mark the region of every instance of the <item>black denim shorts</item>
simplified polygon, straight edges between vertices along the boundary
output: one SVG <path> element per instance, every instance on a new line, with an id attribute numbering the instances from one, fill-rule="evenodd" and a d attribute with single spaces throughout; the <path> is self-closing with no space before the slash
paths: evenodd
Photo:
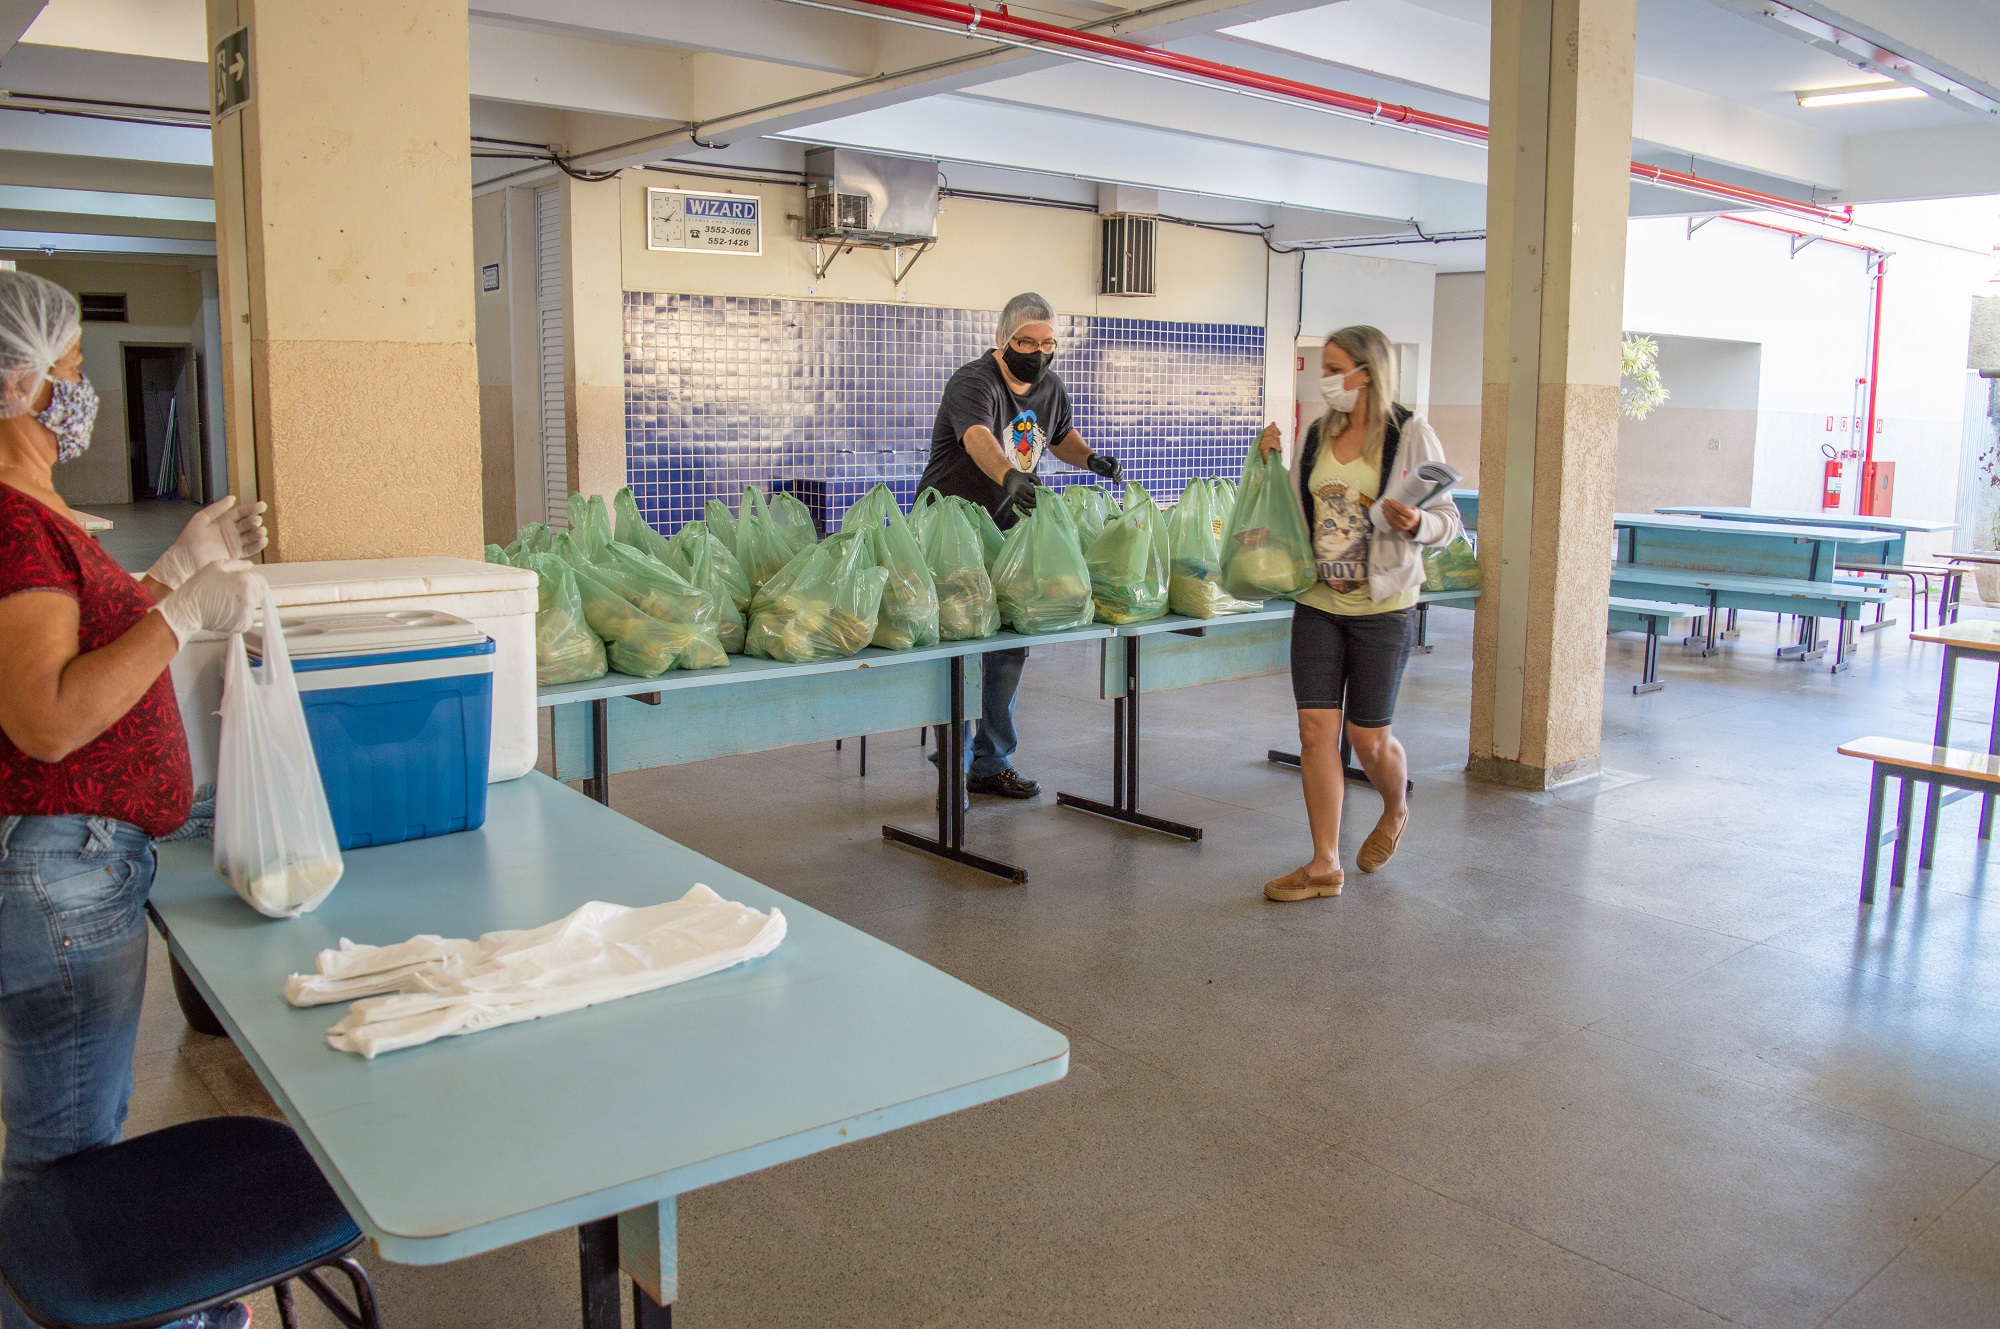
<path id="1" fill-rule="evenodd" d="M 1337 616 L 1300 603 L 1295 608 L 1291 641 L 1291 670 L 1297 709 L 1343 709 L 1347 723 L 1364 728 L 1386 727 L 1391 723 L 1402 676 L 1415 642 L 1416 614 L 1415 607 L 1375 614 Z"/>

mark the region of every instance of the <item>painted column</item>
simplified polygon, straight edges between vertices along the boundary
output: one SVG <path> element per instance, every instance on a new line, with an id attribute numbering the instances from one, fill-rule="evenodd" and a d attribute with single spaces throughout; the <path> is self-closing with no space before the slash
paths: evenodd
<path id="1" fill-rule="evenodd" d="M 1633 92 L 1635 0 L 1494 0 L 1481 452 L 1480 598 L 1476 617 L 1469 776 L 1518 787 L 1541 788 L 1594 773 L 1598 767 L 1618 414 L 1618 382 Z"/>
<path id="2" fill-rule="evenodd" d="M 283 561 L 441 554 L 479 557 L 481 545 L 481 460 L 475 355 L 466 9 L 447 0 L 207 0 L 210 45 L 243 28 L 248 32 L 249 100 L 217 118 L 214 139 L 225 407 L 233 490 L 271 503 L 271 559 Z"/>
<path id="3" fill-rule="evenodd" d="M 624 378 L 623 251 L 620 231 L 622 184 L 616 180 L 594 182 L 563 179 L 565 399 L 572 490 L 609 496 L 627 482 Z"/>

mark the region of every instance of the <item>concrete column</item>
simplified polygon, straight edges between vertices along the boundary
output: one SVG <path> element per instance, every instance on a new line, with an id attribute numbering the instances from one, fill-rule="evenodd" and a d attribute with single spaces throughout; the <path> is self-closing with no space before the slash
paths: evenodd
<path id="1" fill-rule="evenodd" d="M 1469 776 L 1518 787 L 1541 788 L 1591 774 L 1598 767 L 1618 412 L 1618 381 L 1633 91 L 1635 0 L 1494 0 L 1481 453 L 1480 561 L 1483 585 L 1476 617 Z"/>
<path id="2" fill-rule="evenodd" d="M 572 490 L 609 496 L 627 483 L 624 385 L 623 252 L 620 229 L 622 184 L 618 181 L 589 182 L 567 177 L 563 180 L 564 267 L 565 401 Z"/>
<path id="3" fill-rule="evenodd" d="M 478 556 L 481 544 L 481 471 L 474 324 L 466 9 L 447 0 L 207 0 L 210 43 L 240 28 L 249 29 L 250 99 L 218 120 L 214 140 L 225 393 L 233 489 L 271 503 L 272 558 L 286 561 L 430 554 Z"/>

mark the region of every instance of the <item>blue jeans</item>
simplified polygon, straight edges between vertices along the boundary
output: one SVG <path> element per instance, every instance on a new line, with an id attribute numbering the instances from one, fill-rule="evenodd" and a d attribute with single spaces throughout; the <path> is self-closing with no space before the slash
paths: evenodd
<path id="1" fill-rule="evenodd" d="M 968 752 L 968 773 L 975 777 L 993 776 L 1010 768 L 1012 755 L 1018 748 L 1014 711 L 1020 680 L 1028 655 L 1028 647 L 1010 650 L 989 652 L 982 655 L 982 717 Z"/>
<path id="2" fill-rule="evenodd" d="M 60 1158 L 118 1141 L 132 1090 L 132 1063 L 144 990 L 147 958 L 145 907 L 156 869 L 151 837 L 131 824 L 99 817 L 71 816 L 0 816 L 0 1116 L 6 1127 L 4 1162 L 0 1164 L 0 1200 Z M 31 1329 L 31 1324 L 10 1298 L 0 1293 L 0 1327 Z"/>

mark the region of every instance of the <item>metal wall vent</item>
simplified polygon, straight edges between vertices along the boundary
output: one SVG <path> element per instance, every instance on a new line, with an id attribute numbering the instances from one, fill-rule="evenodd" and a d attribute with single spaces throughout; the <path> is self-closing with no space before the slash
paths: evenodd
<path id="1" fill-rule="evenodd" d="M 1157 217 L 1137 214 L 1115 214 L 1102 218 L 1102 257 L 1100 293 L 1105 295 L 1148 296 L 1156 294 L 1156 253 Z"/>

